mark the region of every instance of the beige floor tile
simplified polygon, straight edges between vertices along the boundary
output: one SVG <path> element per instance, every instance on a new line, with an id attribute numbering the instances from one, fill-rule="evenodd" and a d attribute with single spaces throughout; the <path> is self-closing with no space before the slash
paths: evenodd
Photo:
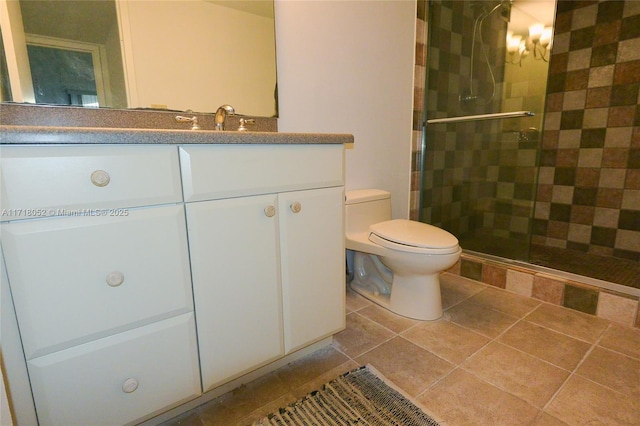
<path id="1" fill-rule="evenodd" d="M 417 398 L 418 402 L 449 426 L 477 426 L 482 425 L 503 426 L 530 425 L 538 413 L 537 409 L 524 401 L 462 370 L 456 370 L 422 394 Z"/>
<path id="2" fill-rule="evenodd" d="M 541 301 L 528 297 L 515 294 L 502 290 L 487 287 L 487 288 L 468 299 L 473 302 L 513 316 L 523 316 L 527 314 L 542 303 Z"/>
<path id="3" fill-rule="evenodd" d="M 360 364 L 370 364 L 410 396 L 416 396 L 434 382 L 442 377 L 454 368 L 452 364 L 436 356 L 401 337 L 395 338 L 355 359 Z"/>
<path id="4" fill-rule="evenodd" d="M 640 360 L 629 357 L 600 347 L 596 347 L 579 367 L 576 373 L 598 383 L 628 395 L 635 396 L 640 402 Z"/>
<path id="5" fill-rule="evenodd" d="M 358 310 L 364 307 L 368 306 L 372 304 L 372 302 L 368 300 L 354 291 L 348 286 L 347 287 L 345 303 L 346 301 L 346 311 L 347 313 Z"/>
<path id="6" fill-rule="evenodd" d="M 349 358 L 330 345 L 311 354 L 276 370 L 275 373 L 282 382 L 291 390 L 295 389 L 321 376 L 328 371 L 343 364 L 349 360 Z"/>
<path id="7" fill-rule="evenodd" d="M 609 321 L 566 308 L 544 303 L 537 308 L 531 313 L 525 317 L 526 320 L 568 335 L 591 343 L 595 343 L 609 325 Z"/>
<path id="8" fill-rule="evenodd" d="M 527 321 L 520 321 L 498 338 L 497 341 L 518 349 L 555 365 L 564 369 L 572 371 L 584 357 L 592 345 L 585 342 L 565 335 Z"/>
<path id="9" fill-rule="evenodd" d="M 449 320 L 455 323 L 491 338 L 495 338 L 518 320 L 518 318 L 477 304 L 467 300 L 453 307 L 446 311 L 444 317 Z"/>
<path id="10" fill-rule="evenodd" d="M 421 321 L 416 320 L 400 316 L 388 310 L 377 305 L 374 304 L 363 308 L 358 311 L 359 314 L 389 329 L 395 333 L 399 333 L 421 322 Z"/>
<path id="11" fill-rule="evenodd" d="M 535 420 L 532 426 L 566 426 L 568 425 L 564 422 L 542 411 Z"/>
<path id="12" fill-rule="evenodd" d="M 465 328 L 446 320 L 440 320 L 438 321 L 430 321 L 424 322 L 401 334 L 403 337 L 448 361 L 456 365 L 459 364 L 489 342 L 489 338 L 471 331 Z"/>
<path id="13" fill-rule="evenodd" d="M 271 413 L 276 412 L 280 408 L 294 403 L 298 398 L 290 394 L 285 394 L 279 398 L 259 408 L 251 413 L 247 416 L 240 419 L 234 423 L 228 426 L 247 426 L 252 425 L 252 423 L 263 418 Z M 220 426 L 224 424 L 214 421 L 211 426 L 221 425 Z"/>
<path id="14" fill-rule="evenodd" d="M 599 345 L 625 354 L 640 360 L 640 329 L 627 327 L 612 323 L 611 327 L 606 331 L 599 343 Z"/>
<path id="15" fill-rule="evenodd" d="M 321 375 L 291 391 L 299 399 L 313 391 L 321 388 L 326 383 L 349 371 L 359 367 L 360 365 L 352 360 L 350 360 L 342 364 L 325 372 Z"/>
<path id="16" fill-rule="evenodd" d="M 279 379 L 275 373 L 270 373 L 219 397 L 199 407 L 198 411 L 204 425 L 229 425 L 236 424 L 241 418 L 245 417 L 256 410 L 287 394 L 288 390 L 287 386 Z"/>
<path id="17" fill-rule="evenodd" d="M 171 420 L 164 426 L 226 426 L 245 425 L 300 398 L 341 374 L 366 363 L 372 364 L 407 394 L 414 396 L 425 410 L 447 426 L 525 425 L 546 426 L 579 425 L 639 425 L 640 413 L 639 377 L 640 349 L 640 330 L 615 324 L 609 321 L 545 303 L 524 314 L 528 305 L 508 296 L 493 300 L 489 296 L 501 291 L 467 279 L 444 273 L 441 280 L 443 303 L 446 309 L 443 320 L 409 324 L 402 318 L 384 310 L 353 292 L 347 292 L 347 329 L 335 336 L 333 344 Z M 556 384 L 553 380 L 558 371 L 566 377 L 569 370 L 579 357 L 582 362 L 542 411 L 524 399 L 541 402 Z M 532 396 L 538 388 L 542 389 L 542 397 Z M 530 395 L 524 387 L 533 387 Z"/>
<path id="18" fill-rule="evenodd" d="M 637 426 L 640 418 L 640 400 L 611 390 L 574 374 L 553 400 L 544 410 L 548 413 L 570 425 L 593 425 L 616 426 Z"/>
<path id="19" fill-rule="evenodd" d="M 448 273 L 444 273 L 440 275 L 441 293 L 443 309 L 447 309 L 465 300 L 486 288 L 487 286 L 475 281 L 462 277 Z"/>
<path id="20" fill-rule="evenodd" d="M 350 357 L 355 357 L 375 347 L 394 336 L 395 334 L 386 328 L 362 316 L 355 312 L 346 315 L 346 329 L 342 331 L 334 336 L 334 346 Z"/>
<path id="21" fill-rule="evenodd" d="M 461 368 L 502 389 L 526 401 L 535 407 L 542 408 L 560 387 L 569 376 L 569 372 L 549 364 L 534 357 L 499 343 L 492 342 L 462 364 Z"/>

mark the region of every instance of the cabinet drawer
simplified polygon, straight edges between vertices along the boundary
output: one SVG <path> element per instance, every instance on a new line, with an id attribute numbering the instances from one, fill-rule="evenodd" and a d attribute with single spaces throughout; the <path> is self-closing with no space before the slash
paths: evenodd
<path id="1" fill-rule="evenodd" d="M 2 220 L 19 219 L 65 214 L 63 210 L 83 210 L 116 207 L 130 207 L 177 202 L 181 201 L 181 186 L 177 150 L 175 146 L 10 146 L 1 148 L 0 172 Z"/>
<path id="2" fill-rule="evenodd" d="M 39 422 L 43 425 L 117 425 L 136 421 L 148 415 L 177 405 L 200 394 L 200 386 L 193 315 L 189 313 L 35 359 L 29 361 L 28 366 Z"/>
<path id="3" fill-rule="evenodd" d="M 180 159 L 182 169 L 185 201 L 195 201 L 271 193 L 285 191 L 343 185 L 344 176 L 343 163 L 343 145 L 185 145 L 180 148 Z"/>
<path id="4" fill-rule="evenodd" d="M 170 205 L 161 207 L 129 210 L 129 215 L 124 217 L 92 217 L 54 218 L 11 222 L 3 225 L 1 231 L 3 248 L 18 321 L 20 326 L 25 354 L 28 359 L 157 320 L 193 310 L 184 210 L 183 205 Z"/>

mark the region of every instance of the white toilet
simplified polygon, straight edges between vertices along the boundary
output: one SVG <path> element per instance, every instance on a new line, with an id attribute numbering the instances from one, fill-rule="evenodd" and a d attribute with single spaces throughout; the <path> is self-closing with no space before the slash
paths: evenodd
<path id="1" fill-rule="evenodd" d="M 347 259 L 349 273 L 353 276 L 350 286 L 355 291 L 370 300 L 400 315 L 420 320 L 434 320 L 442 317 L 442 304 L 440 290 L 439 273 L 455 264 L 460 257 L 461 251 L 457 238 L 445 230 L 423 223 L 403 219 L 391 220 L 391 201 L 389 192 L 376 189 L 346 191 L 345 220 Z"/>

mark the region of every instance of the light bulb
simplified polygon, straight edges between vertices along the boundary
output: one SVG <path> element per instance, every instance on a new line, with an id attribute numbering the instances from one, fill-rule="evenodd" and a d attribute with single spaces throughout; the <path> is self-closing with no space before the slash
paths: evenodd
<path id="1" fill-rule="evenodd" d="M 507 51 L 510 53 L 514 53 L 519 50 L 520 44 L 521 44 L 522 36 L 518 35 L 514 35 L 508 40 L 507 45 Z"/>
<path id="2" fill-rule="evenodd" d="M 546 46 L 548 46 L 551 42 L 552 37 L 553 33 L 553 28 L 551 27 L 545 27 L 541 35 L 540 40 L 541 45 Z"/>
<path id="3" fill-rule="evenodd" d="M 535 23 L 529 26 L 529 36 L 534 43 L 539 41 L 541 37 L 544 30 L 544 25 L 540 23 Z"/>
<path id="4" fill-rule="evenodd" d="M 519 45 L 518 48 L 520 55 L 523 57 L 527 56 L 529 54 L 529 50 L 527 49 L 525 40 L 522 40 Z"/>

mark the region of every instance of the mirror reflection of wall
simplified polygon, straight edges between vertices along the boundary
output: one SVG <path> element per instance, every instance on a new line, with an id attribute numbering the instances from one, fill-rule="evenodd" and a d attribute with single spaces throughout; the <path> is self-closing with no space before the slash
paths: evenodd
<path id="1" fill-rule="evenodd" d="M 555 0 L 513 0 L 506 41 L 505 76 L 504 74 L 505 88 L 502 111 L 533 111 L 536 116 L 524 118 L 520 120 L 506 120 L 502 122 L 503 131 L 518 131 L 531 128 L 541 131 L 546 91 L 546 82 L 548 71 L 548 63 L 552 42 L 553 27 L 555 15 Z"/>
<path id="2" fill-rule="evenodd" d="M 1 30 L 0 32 L 0 101 L 11 100 L 12 98 L 8 75 L 8 69 L 5 52 L 3 47 L 4 45 Z"/>
<path id="3" fill-rule="evenodd" d="M 178 0 L 153 1 L 103 0 L 84 1 L 78 0 L 2 0 L 0 6 L 14 11 L 0 10 L 3 35 L 8 35 L 11 40 L 2 46 L 7 57 L 8 73 L 15 88 L 12 100 L 61 105 L 87 105 L 89 95 L 97 97 L 99 106 L 114 108 L 154 108 L 213 112 L 222 104 L 232 104 L 238 113 L 259 116 L 277 116 L 276 95 L 275 32 L 273 14 L 273 0 L 250 1 Z M 10 87 L 3 83 L 3 100 L 9 100 Z M 87 75 L 93 75 L 95 88 L 86 80 Z M 11 72 L 13 61 L 19 71 Z M 14 81 L 20 80 L 18 87 Z"/>

